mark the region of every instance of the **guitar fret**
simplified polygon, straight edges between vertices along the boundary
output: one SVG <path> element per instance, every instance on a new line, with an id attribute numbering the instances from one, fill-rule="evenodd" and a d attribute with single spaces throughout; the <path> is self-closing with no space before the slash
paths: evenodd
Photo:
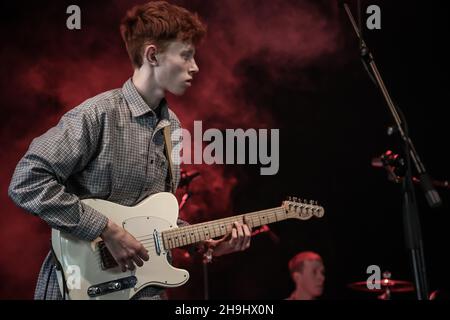
<path id="1" fill-rule="evenodd" d="M 215 237 L 221 236 L 220 232 L 220 228 L 217 224 L 214 228 Z"/>
<path id="2" fill-rule="evenodd" d="M 179 233 L 179 237 L 180 241 L 182 247 L 183 246 L 185 245 L 184 240 L 183 234 L 181 232 Z"/>
<path id="3" fill-rule="evenodd" d="M 179 232 L 179 237 L 181 244 L 181 246 L 184 246 L 185 245 L 184 238 L 182 232 Z"/>
<path id="4" fill-rule="evenodd" d="M 199 239 L 197 232 L 192 231 L 192 233 L 194 236 L 194 240 L 195 242 L 199 242 L 198 238 Z"/>

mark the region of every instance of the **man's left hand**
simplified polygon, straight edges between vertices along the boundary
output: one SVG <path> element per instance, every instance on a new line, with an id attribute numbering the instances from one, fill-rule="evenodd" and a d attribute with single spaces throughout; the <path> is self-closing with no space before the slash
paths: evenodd
<path id="1" fill-rule="evenodd" d="M 206 248 L 211 248 L 213 256 L 220 256 L 235 252 L 247 250 L 250 246 L 251 234 L 251 228 L 248 224 L 244 223 L 234 222 L 231 231 L 226 234 L 225 236 L 220 239 L 216 240 L 211 239 L 205 241 Z"/>

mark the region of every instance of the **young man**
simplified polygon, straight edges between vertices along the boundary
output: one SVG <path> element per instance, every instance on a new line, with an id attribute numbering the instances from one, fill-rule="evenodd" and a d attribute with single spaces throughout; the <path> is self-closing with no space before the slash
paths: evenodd
<path id="1" fill-rule="evenodd" d="M 123 271 L 142 266 L 149 258 L 147 251 L 132 235 L 100 213 L 79 200 L 89 198 L 102 199 L 132 207 L 153 193 L 173 190 L 168 171 L 168 161 L 164 152 L 163 127 L 170 126 L 171 132 L 180 128 L 180 121 L 169 108 L 165 99 L 165 90 L 180 96 L 187 90 L 199 69 L 194 59 L 195 47 L 205 35 L 206 29 L 196 16 L 183 8 L 159 1 L 134 7 L 125 16 L 121 25 L 121 32 L 134 69 L 133 77 L 126 81 L 122 88 L 109 91 L 89 99 L 65 114 L 57 125 L 41 136 L 33 140 L 27 152 L 17 165 L 9 189 L 9 195 L 17 205 L 45 220 L 51 227 L 71 234 L 80 239 L 88 241 L 101 237 Z M 245 224 L 235 223 L 231 233 L 222 239 L 206 241 L 206 246 L 214 250 L 214 255 L 220 255 L 249 248 L 250 242 L 250 228 Z M 35 293 L 35 299 L 62 299 L 57 281 L 55 265 L 49 252 L 42 266 Z M 162 289 L 147 287 L 135 295 L 136 299 L 159 299 Z M 180 178 L 179 164 L 174 163 L 174 180 L 175 190 Z"/>
<path id="2" fill-rule="evenodd" d="M 289 262 L 289 270 L 296 287 L 287 300 L 312 300 L 316 299 L 322 295 L 325 278 L 325 271 L 322 259 L 317 253 L 309 251 L 301 252 L 292 258 Z"/>

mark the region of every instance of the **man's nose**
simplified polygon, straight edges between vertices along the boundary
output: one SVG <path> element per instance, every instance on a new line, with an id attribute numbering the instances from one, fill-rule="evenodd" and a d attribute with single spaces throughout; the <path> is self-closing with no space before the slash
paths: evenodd
<path id="1" fill-rule="evenodd" d="M 321 283 L 323 283 L 325 279 L 325 276 L 323 274 L 319 274 L 317 277 L 318 281 Z"/>
<path id="2" fill-rule="evenodd" d="M 199 68 L 197 64 L 196 63 L 195 59 L 194 59 L 189 71 L 189 72 L 193 74 L 193 73 L 197 73 L 199 72 Z"/>

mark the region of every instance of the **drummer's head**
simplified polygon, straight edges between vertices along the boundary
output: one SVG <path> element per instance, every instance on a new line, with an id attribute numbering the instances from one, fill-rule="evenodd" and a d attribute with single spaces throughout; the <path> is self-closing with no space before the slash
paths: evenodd
<path id="1" fill-rule="evenodd" d="M 305 251 L 297 254 L 289 261 L 289 268 L 292 278 L 296 285 L 296 290 L 306 299 L 314 299 L 322 295 L 325 278 L 325 268 L 321 256 L 315 252 L 309 251 Z"/>

